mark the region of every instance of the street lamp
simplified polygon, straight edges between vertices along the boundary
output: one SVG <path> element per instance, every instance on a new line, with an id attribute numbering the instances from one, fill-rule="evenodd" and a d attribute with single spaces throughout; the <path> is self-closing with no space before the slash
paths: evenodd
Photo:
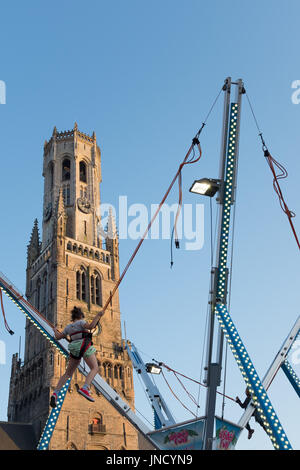
<path id="1" fill-rule="evenodd" d="M 153 374 L 157 374 L 157 375 L 161 373 L 162 368 L 159 366 L 153 363 L 147 363 L 146 366 L 146 371 L 149 373 Z"/>
<path id="2" fill-rule="evenodd" d="M 213 197 L 220 188 L 220 180 L 216 179 L 208 178 L 203 178 L 199 180 L 195 180 L 191 187 L 189 191 L 196 194 L 203 195 L 211 197 Z"/>

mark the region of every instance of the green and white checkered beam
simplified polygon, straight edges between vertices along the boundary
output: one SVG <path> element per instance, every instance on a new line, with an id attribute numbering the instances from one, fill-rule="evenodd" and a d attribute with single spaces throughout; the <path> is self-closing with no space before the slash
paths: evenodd
<path id="1" fill-rule="evenodd" d="M 37 450 L 47 450 L 59 416 L 62 406 L 70 384 L 71 380 L 70 378 L 60 391 L 57 401 L 57 406 L 51 410 L 44 429 L 37 447 Z"/>
<path id="2" fill-rule="evenodd" d="M 237 120 L 238 120 L 238 103 L 232 103 L 231 106 L 228 142 L 227 154 L 226 173 L 222 219 L 222 225 L 220 241 L 220 245 L 218 265 L 218 275 L 216 299 L 222 302 L 226 294 L 226 277 L 227 267 L 228 245 L 230 222 L 230 217 L 232 200 L 234 188 L 236 149 Z"/>
<path id="3" fill-rule="evenodd" d="M 267 432 L 275 449 L 280 450 L 288 450 L 292 449 L 291 445 L 275 412 L 266 392 L 240 337 L 225 306 L 221 304 L 216 304 L 216 314 L 225 337 L 230 347 L 247 386 L 252 396 L 253 403 L 257 409 L 259 414 L 262 419 Z"/>
<path id="4" fill-rule="evenodd" d="M 291 384 L 298 395 L 300 398 L 300 380 L 298 376 L 292 367 L 288 360 L 285 360 L 281 367 L 286 376 Z"/>
<path id="5" fill-rule="evenodd" d="M 34 308 L 25 302 L 22 294 L 12 285 L 11 285 L 9 280 L 0 272 L 0 288 L 25 315 L 26 317 L 40 332 L 65 358 L 68 358 L 68 354 L 66 350 L 53 338 L 53 331 L 50 327 L 37 313 Z"/>
<path id="6" fill-rule="evenodd" d="M 69 356 L 66 350 L 53 336 L 53 331 L 47 323 L 37 313 L 31 305 L 25 302 L 22 294 L 18 291 L 16 287 L 12 285 L 8 279 L 0 271 L 0 287 L 2 290 L 25 315 L 27 319 L 31 322 L 50 343 L 54 347 L 67 359 Z M 61 390 L 58 400 L 57 407 L 51 410 L 44 430 L 39 442 L 37 449 L 40 450 L 46 450 L 48 446 L 61 410 L 62 405 L 66 395 L 70 383 L 70 379 Z"/>

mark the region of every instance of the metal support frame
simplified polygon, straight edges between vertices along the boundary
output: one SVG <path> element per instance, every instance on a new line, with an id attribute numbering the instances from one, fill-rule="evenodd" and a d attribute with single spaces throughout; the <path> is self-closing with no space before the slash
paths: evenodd
<path id="1" fill-rule="evenodd" d="M 300 316 L 299 316 L 286 338 L 266 373 L 262 381 L 263 386 L 267 391 L 281 367 L 284 372 L 289 368 L 288 365 L 291 367 L 286 358 L 287 358 L 292 346 L 296 340 L 299 334 L 300 328 Z M 244 412 L 238 423 L 239 426 L 244 428 L 250 419 L 254 411 L 251 401 Z M 288 378 L 298 394 L 299 396 L 300 389 L 300 385 L 299 380 L 297 376 L 293 370 L 295 375 L 288 373 L 289 374 Z M 286 370 L 284 366 L 286 362 Z M 297 379 L 298 381 L 298 389 L 297 386 Z"/>
<path id="2" fill-rule="evenodd" d="M 291 446 L 252 363 L 248 354 L 227 310 L 225 300 L 226 284 L 228 272 L 227 265 L 229 242 L 231 207 L 235 199 L 240 123 L 241 99 L 244 89 L 242 80 L 237 80 L 237 101 L 230 104 L 230 115 L 228 123 L 223 117 L 223 138 L 222 147 L 224 152 L 224 139 L 227 134 L 227 154 L 226 163 L 223 155 L 221 162 L 221 177 L 223 174 L 223 188 L 219 198 L 222 208 L 220 215 L 217 255 L 218 263 L 216 290 L 212 295 L 212 306 L 210 319 L 207 356 L 207 386 L 206 413 L 207 419 L 204 442 L 204 449 L 211 449 L 213 436 L 216 396 L 216 391 L 220 381 L 224 334 L 232 351 L 246 383 L 252 395 L 254 404 L 263 420 L 265 426 L 275 449 L 291 449 Z M 219 319 L 218 353 L 216 362 L 212 363 L 212 354 L 214 335 L 214 314 Z M 225 95 L 224 112 L 229 99 Z"/>
<path id="3" fill-rule="evenodd" d="M 267 432 L 275 449 L 282 450 L 288 450 L 292 449 L 291 445 L 275 412 L 270 400 L 249 356 L 227 309 L 223 304 L 217 304 L 216 309 L 216 313 L 218 320 L 239 368 L 252 396 L 253 403 L 262 419 Z"/>
<path id="4" fill-rule="evenodd" d="M 221 185 L 219 199 L 222 208 L 220 212 L 218 245 L 217 250 L 218 267 L 213 270 L 211 295 L 210 300 L 210 317 L 208 335 L 206 363 L 206 375 L 205 380 L 207 384 L 206 421 L 204 440 L 204 449 L 210 449 L 212 445 L 214 425 L 217 387 L 220 385 L 224 336 L 225 336 L 252 396 L 253 403 L 261 417 L 267 432 L 275 449 L 291 449 L 291 445 L 283 429 L 267 394 L 268 380 L 272 380 L 278 369 L 276 359 L 262 382 L 257 373 L 226 307 L 227 280 L 229 272 L 227 266 L 231 206 L 235 201 L 239 138 L 241 99 L 244 89 L 242 79 L 232 83 L 230 77 L 225 80 L 225 92 L 220 170 L 220 177 Z M 36 309 L 27 302 L 19 291 L 0 272 L 0 287 L 25 315 L 64 357 L 68 357 L 67 347 L 69 343 L 64 339 L 58 341 L 54 338 L 52 329 L 47 322 L 41 319 Z M 115 408 L 124 417 L 156 448 L 157 448 L 147 434 L 151 432 L 115 391 L 97 374 L 92 383 L 95 387 Z M 158 422 L 163 426 L 169 426 L 176 423 L 173 418 L 158 390 L 152 383 L 148 376 L 142 361 L 133 344 L 134 352 L 127 349 L 135 368 L 139 367 Z M 70 381 L 68 381 L 61 392 L 57 409 L 51 411 L 40 441 L 38 448 L 48 448 Z M 300 381 L 288 361 L 284 360 L 280 366 L 300 397 Z M 213 362 L 213 348 L 215 323 L 215 315 L 219 322 L 217 361 Z M 237 95 L 236 102 L 230 103 L 231 84 L 237 85 Z M 250 418 L 253 411 L 249 407 L 238 424 Z M 83 358 L 78 368 L 82 374 L 86 375 Z M 166 413 L 164 417 L 162 411 Z"/>
<path id="5" fill-rule="evenodd" d="M 214 435 L 214 429 L 216 398 L 216 394 L 217 388 L 220 384 L 221 372 L 221 362 L 213 362 L 213 349 L 215 322 L 215 316 L 214 312 L 218 287 L 219 270 L 216 266 L 211 273 L 211 282 L 209 322 L 208 327 L 205 375 L 204 381 L 207 385 L 206 404 L 206 409 L 205 413 L 207 418 L 206 420 L 204 438 L 204 449 L 211 449 Z M 231 79 L 229 76 L 226 80 L 223 88 L 224 92 L 223 119 L 221 150 L 219 176 L 220 182 L 220 188 L 218 200 L 223 208 L 225 184 L 225 173 L 229 119 L 230 102 L 231 86 Z M 219 222 L 219 233 L 217 253 L 217 258 L 219 253 L 221 244 L 221 236 L 220 238 L 222 219 L 222 212 L 221 210 Z"/>
<path id="6" fill-rule="evenodd" d="M 286 359 L 282 365 L 281 367 L 283 371 L 293 387 L 299 397 L 300 397 L 300 381 L 299 377 L 293 369 L 291 365 L 287 359 Z M 294 340 L 293 343 L 300 337 L 300 315 L 298 318 L 298 322 L 295 327 L 297 327 L 297 325 L 299 325 L 299 329 L 297 334 L 296 335 Z"/>
<path id="7" fill-rule="evenodd" d="M 146 366 L 136 348 L 132 342 L 131 344 L 131 348 L 126 344 L 126 349 L 130 358 L 134 368 L 141 377 L 146 387 L 146 392 L 151 402 L 154 411 L 155 423 L 155 429 L 158 429 L 176 424 L 175 420 L 172 415 L 165 401 L 161 395 L 156 385 L 152 381 L 149 376 L 146 370 Z"/>
<path id="8" fill-rule="evenodd" d="M 298 376 L 294 370 L 293 369 L 290 363 L 286 360 L 282 365 L 281 367 L 286 376 L 294 389 L 299 397 L 300 397 L 300 380 Z"/>
<path id="9" fill-rule="evenodd" d="M 217 388 L 220 384 L 221 380 L 222 361 L 224 337 L 222 329 L 219 326 L 216 358 L 213 362 L 213 350 L 215 323 L 215 311 L 216 303 L 220 301 L 226 305 L 227 301 L 227 286 L 229 271 L 227 267 L 228 239 L 230 220 L 230 210 L 234 200 L 233 196 L 236 183 L 236 177 L 238 153 L 238 147 L 240 123 L 241 98 L 244 89 L 242 80 L 238 80 L 235 84 L 237 85 L 236 102 L 231 103 L 231 78 L 229 77 L 225 80 L 224 89 L 224 102 L 222 136 L 219 177 L 221 184 L 219 196 L 217 200 L 221 206 L 219 220 L 218 241 L 216 259 L 219 267 L 213 268 L 212 277 L 212 288 L 210 300 L 210 317 L 208 333 L 206 364 L 206 374 L 205 381 L 207 385 L 206 406 L 206 413 L 207 419 L 205 428 L 204 443 L 204 449 L 208 450 L 212 448 L 212 444 L 214 435 L 214 424 Z"/>
<path id="10" fill-rule="evenodd" d="M 68 347 L 68 342 L 66 339 L 56 340 L 54 336 L 52 327 L 44 320 L 40 316 L 38 311 L 25 299 L 20 291 L 0 272 L 0 287 L 3 291 L 17 306 L 41 333 L 65 358 L 69 358 Z M 129 406 L 107 383 L 98 373 L 92 383 L 98 392 L 102 394 L 115 409 L 133 425 L 154 448 L 158 448 L 147 435 L 151 430 L 145 425 L 143 421 L 139 419 Z M 82 359 L 78 367 L 79 372 L 86 376 L 90 369 L 85 367 L 84 359 Z M 50 426 L 48 430 L 50 432 L 48 445 L 55 427 L 50 431 Z M 56 418 L 57 421 L 59 412 Z"/>

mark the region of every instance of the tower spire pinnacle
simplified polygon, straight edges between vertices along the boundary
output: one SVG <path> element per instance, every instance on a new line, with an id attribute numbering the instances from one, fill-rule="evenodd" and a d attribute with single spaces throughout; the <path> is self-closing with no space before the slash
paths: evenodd
<path id="1" fill-rule="evenodd" d="M 117 230 L 115 218 L 113 214 L 112 208 L 110 206 L 109 211 L 107 227 L 107 232 L 108 238 L 113 239 L 117 238 Z"/>
<path id="2" fill-rule="evenodd" d="M 62 188 L 60 188 L 59 191 L 59 196 L 58 196 L 56 212 L 57 218 L 66 211 L 65 210 L 64 200 Z"/>
<path id="3" fill-rule="evenodd" d="M 39 220 L 35 219 L 29 243 L 27 247 L 27 260 L 30 265 L 39 256 L 40 252 L 40 242 L 38 225 L 38 221 Z"/>
<path id="4" fill-rule="evenodd" d="M 107 227 L 106 249 L 111 253 L 111 275 L 113 280 L 114 280 L 119 278 L 119 243 L 117 230 L 115 218 L 113 214 L 112 208 L 110 206 Z"/>
<path id="5" fill-rule="evenodd" d="M 65 210 L 64 198 L 62 188 L 60 188 L 56 208 L 54 222 L 54 235 L 59 236 L 57 237 L 62 237 L 65 235 L 66 231 L 66 224 L 67 216 Z"/>

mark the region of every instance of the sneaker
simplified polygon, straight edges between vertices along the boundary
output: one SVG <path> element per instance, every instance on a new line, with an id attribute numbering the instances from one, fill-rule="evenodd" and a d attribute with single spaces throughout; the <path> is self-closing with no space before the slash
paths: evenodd
<path id="1" fill-rule="evenodd" d="M 90 401 L 94 402 L 95 401 L 93 397 L 91 395 L 89 389 L 84 388 L 80 388 L 78 391 L 79 395 L 80 394 Z"/>
<path id="2" fill-rule="evenodd" d="M 251 438 L 254 432 L 254 429 L 252 429 L 248 431 L 248 439 L 252 439 Z"/>
<path id="3" fill-rule="evenodd" d="M 50 401 L 50 405 L 52 408 L 56 408 L 57 400 L 57 394 L 54 392 L 51 397 Z"/>

